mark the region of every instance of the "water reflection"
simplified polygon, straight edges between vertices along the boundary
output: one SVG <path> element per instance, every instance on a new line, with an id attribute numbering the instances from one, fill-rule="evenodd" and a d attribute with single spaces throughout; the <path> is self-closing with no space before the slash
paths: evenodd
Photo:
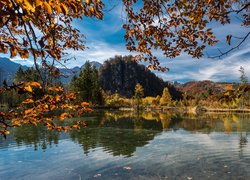
<path id="1" fill-rule="evenodd" d="M 46 148 L 51 147 L 58 144 L 59 139 L 66 139 L 70 138 L 82 146 L 83 150 L 86 155 L 92 150 L 98 147 L 102 147 L 105 151 L 110 153 L 114 156 L 120 156 L 131 157 L 138 147 L 142 147 L 147 144 L 163 131 L 182 129 L 193 132 L 200 132 L 208 134 L 212 132 L 223 132 L 227 134 L 234 132 L 239 132 L 239 147 L 240 155 L 241 157 L 248 141 L 248 132 L 250 132 L 250 115 L 244 114 L 206 114 L 200 115 L 171 113 L 143 112 L 138 113 L 117 111 L 101 111 L 87 115 L 81 119 L 87 120 L 88 128 L 83 128 L 78 131 L 72 131 L 68 134 L 60 133 L 53 131 L 47 131 L 45 127 L 39 126 L 30 126 L 15 128 L 10 136 L 5 140 L 0 140 L 1 149 L 15 142 L 17 146 L 26 145 L 33 145 L 34 150 L 41 149 L 46 150 Z"/>
<path id="2" fill-rule="evenodd" d="M 56 145 L 59 143 L 59 139 L 63 139 L 64 137 L 63 135 L 55 131 L 49 131 L 43 126 L 34 126 L 28 125 L 30 126 L 26 126 L 15 128 L 11 130 L 11 134 L 6 138 L 8 139 L 3 139 L 3 137 L 1 137 L 0 142 L 0 148 L 7 148 L 10 146 L 23 146 L 21 145 L 33 146 L 35 151 L 39 149 L 46 150 L 49 146 L 50 148 L 54 145 L 52 144 Z"/>
<path id="3" fill-rule="evenodd" d="M 86 115 L 79 120 L 87 120 L 88 127 L 80 130 L 72 131 L 66 134 L 52 131 L 47 131 L 45 127 L 39 126 L 28 126 L 13 129 L 12 134 L 5 140 L 0 138 L 0 179 L 35 179 L 68 179 L 91 179 L 95 178 L 106 179 L 161 179 L 174 177 L 177 179 L 248 179 L 250 178 L 250 147 L 249 143 L 250 121 L 250 115 L 242 114 L 205 114 L 199 115 L 170 113 L 144 112 L 139 113 L 127 112 L 102 111 Z M 48 171 L 48 169 L 53 169 L 53 171 Z M 69 124 L 72 119 L 67 121 Z"/>
<path id="4" fill-rule="evenodd" d="M 239 136 L 240 149 L 244 148 L 247 142 L 247 134 L 250 130 L 249 115 L 239 114 L 206 114 L 200 115 L 186 114 L 147 112 L 142 112 L 139 114 L 131 112 L 120 112 L 118 111 L 114 112 L 105 112 L 95 120 L 89 121 L 89 127 L 85 129 L 81 129 L 80 131 L 75 131 L 70 134 L 71 138 L 81 144 L 84 150 L 85 154 L 88 154 L 90 150 L 99 146 L 104 148 L 106 151 L 111 152 L 114 156 L 119 155 L 130 157 L 136 151 L 136 147 L 141 147 L 145 145 L 163 130 L 173 130 L 184 129 L 188 131 L 195 132 L 209 133 L 214 132 L 224 132 L 228 134 L 234 132 L 240 132 Z"/>

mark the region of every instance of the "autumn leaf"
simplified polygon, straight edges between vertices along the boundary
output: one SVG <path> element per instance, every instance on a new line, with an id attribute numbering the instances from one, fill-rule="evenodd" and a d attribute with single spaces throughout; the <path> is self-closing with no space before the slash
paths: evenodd
<path id="1" fill-rule="evenodd" d="M 29 114 L 33 112 L 33 109 L 28 109 L 24 111 L 25 116 L 26 115 Z"/>
<path id="2" fill-rule="evenodd" d="M 62 87 L 52 86 L 54 87 L 49 87 L 48 90 L 50 91 L 63 92 L 63 88 Z"/>
<path id="3" fill-rule="evenodd" d="M 69 15 L 68 14 L 68 10 L 67 6 L 65 6 L 62 2 L 60 6 L 62 11 L 65 16 Z"/>
<path id="4" fill-rule="evenodd" d="M 27 49 L 23 49 L 25 50 L 18 50 L 18 52 L 21 58 L 23 59 L 27 59 L 29 57 L 29 53 Z"/>
<path id="5" fill-rule="evenodd" d="M 45 11 L 49 14 L 52 14 L 52 9 L 49 3 L 45 2 L 43 3 Z"/>
<path id="6" fill-rule="evenodd" d="M 61 121 L 68 117 L 70 115 L 67 113 L 62 113 L 59 118 Z"/>
<path id="7" fill-rule="evenodd" d="M 31 86 L 29 85 L 28 85 L 24 87 L 24 90 L 28 92 L 33 92 L 33 90 Z"/>
<path id="8" fill-rule="evenodd" d="M 5 45 L 0 43 L 0 53 L 7 53 L 8 51 L 7 45 L 6 47 Z"/>
<path id="9" fill-rule="evenodd" d="M 26 104 L 34 103 L 34 100 L 30 99 L 27 99 L 21 103 Z"/>
<path id="10" fill-rule="evenodd" d="M 12 46 L 10 49 L 10 52 L 11 56 L 9 57 L 14 58 L 16 56 L 17 56 L 18 51 L 16 50 L 17 49 Z"/>
<path id="11" fill-rule="evenodd" d="M 38 7 L 43 5 L 42 1 L 40 0 L 35 0 L 35 6 Z"/>
<path id="12" fill-rule="evenodd" d="M 93 13 L 94 11 L 94 10 L 93 6 L 90 6 L 88 7 L 89 11 Z"/>
<path id="13" fill-rule="evenodd" d="M 231 41 L 232 35 L 227 35 L 226 40 L 226 42 L 230 45 L 231 45 Z"/>
<path id="14" fill-rule="evenodd" d="M 29 82 L 25 84 L 27 85 L 25 86 L 37 87 L 38 88 L 42 88 L 41 84 L 38 82 Z"/>
<path id="15" fill-rule="evenodd" d="M 58 14 L 62 13 L 62 9 L 60 5 L 59 4 L 55 6 L 55 10 L 56 10 Z"/>
<path id="16" fill-rule="evenodd" d="M 25 10 L 33 12 L 35 12 L 35 9 L 32 4 L 29 4 L 31 3 L 27 0 L 24 0 L 23 3 L 24 8 L 25 6 Z"/>
<path id="17" fill-rule="evenodd" d="M 81 105 L 84 106 L 89 106 L 89 103 L 87 102 L 82 102 Z"/>

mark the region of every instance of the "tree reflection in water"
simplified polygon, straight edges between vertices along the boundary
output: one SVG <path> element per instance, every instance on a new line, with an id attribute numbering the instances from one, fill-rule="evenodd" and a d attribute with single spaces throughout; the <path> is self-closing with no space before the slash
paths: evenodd
<path id="1" fill-rule="evenodd" d="M 88 127 L 66 133 L 60 133 L 53 131 L 48 131 L 42 126 L 31 126 L 21 127 L 13 129 L 12 135 L 5 142 L 1 140 L 0 143 L 10 144 L 14 139 L 18 145 L 33 145 L 35 150 L 40 148 L 44 150 L 49 147 L 53 146 L 53 144 L 57 145 L 61 139 L 71 139 L 81 145 L 86 155 L 96 148 L 102 147 L 104 151 L 108 152 L 114 156 L 120 156 L 129 157 L 133 155 L 137 147 L 142 147 L 147 144 L 163 131 L 183 129 L 187 131 L 204 133 L 219 132 L 224 132 L 228 134 L 235 132 L 239 132 L 239 155 L 243 156 L 244 152 L 244 148 L 248 142 L 248 136 L 247 132 L 250 132 L 250 115 L 236 114 L 203 114 L 201 115 L 187 114 L 148 112 L 142 112 L 138 113 L 117 111 L 102 111 L 87 115 L 81 119 L 88 121 Z"/>

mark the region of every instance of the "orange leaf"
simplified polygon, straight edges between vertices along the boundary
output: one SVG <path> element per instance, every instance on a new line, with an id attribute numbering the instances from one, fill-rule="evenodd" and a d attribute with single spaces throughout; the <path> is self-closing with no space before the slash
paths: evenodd
<path id="1" fill-rule="evenodd" d="M 27 59 L 29 57 L 29 53 L 28 50 L 24 49 L 25 50 L 19 50 L 18 53 L 19 53 L 21 58 L 23 59 Z"/>
<path id="2" fill-rule="evenodd" d="M 29 114 L 34 110 L 32 109 L 28 109 L 24 111 L 25 116 L 26 115 Z"/>
<path id="3" fill-rule="evenodd" d="M 62 9 L 60 5 L 56 5 L 55 7 L 55 11 L 56 10 L 58 14 L 62 13 Z"/>
<path id="4" fill-rule="evenodd" d="M 32 103 L 35 101 L 31 99 L 27 99 L 21 103 L 26 104 Z"/>
<path id="5" fill-rule="evenodd" d="M 42 88 L 40 83 L 38 82 L 30 82 L 26 83 L 26 87 L 27 86 L 35 87 Z"/>
<path id="6" fill-rule="evenodd" d="M 50 3 L 45 2 L 43 3 L 45 11 L 47 11 L 48 14 L 52 14 L 52 10 L 50 5 L 48 4 Z"/>
<path id="7" fill-rule="evenodd" d="M 29 85 L 27 86 L 26 87 L 25 85 L 24 90 L 28 92 L 33 92 L 33 90 L 31 86 Z"/>
<path id="8" fill-rule="evenodd" d="M 67 113 L 62 113 L 59 118 L 61 121 L 65 119 L 65 118 L 69 116 L 69 114 Z"/>
<path id="9" fill-rule="evenodd" d="M 67 6 L 62 3 L 61 4 L 61 9 L 64 15 L 67 16 L 68 12 L 68 10 Z"/>
<path id="10" fill-rule="evenodd" d="M 89 106 L 89 103 L 85 102 L 83 102 L 82 101 L 81 106 Z"/>
<path id="11" fill-rule="evenodd" d="M 16 48 L 12 47 L 10 49 L 11 56 L 9 57 L 12 58 L 16 56 L 18 52 L 17 52 Z"/>

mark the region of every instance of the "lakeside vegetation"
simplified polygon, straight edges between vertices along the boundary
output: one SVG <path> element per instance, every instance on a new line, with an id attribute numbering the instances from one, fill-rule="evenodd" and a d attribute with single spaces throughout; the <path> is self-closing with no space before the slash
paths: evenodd
<path id="1" fill-rule="evenodd" d="M 62 84 L 59 77 L 55 78 L 54 76 L 50 78 L 50 83 L 57 85 L 63 85 L 67 91 L 69 91 L 77 93 L 77 101 L 80 102 L 84 101 L 89 102 L 91 107 L 96 108 L 118 108 L 130 110 L 164 111 L 171 110 L 183 111 L 193 113 L 201 111 L 228 111 L 249 112 L 250 106 L 250 86 L 243 67 L 240 68 L 240 75 L 238 83 L 215 83 L 211 81 L 189 82 L 185 83 L 185 84 L 165 82 L 161 79 L 157 77 L 143 66 L 129 60 L 132 57 L 125 57 L 118 56 L 106 61 L 98 70 L 96 67 L 92 66 L 90 62 L 86 62 L 82 68 L 78 76 L 75 75 L 71 80 L 70 84 Z M 12 90 L 3 95 L 0 96 L 0 102 L 2 106 L 9 107 L 14 107 L 19 105 L 27 97 L 19 95 L 15 90 Z M 31 81 L 39 81 L 39 77 L 37 71 L 31 67 L 24 70 L 20 67 L 16 73 L 14 78 L 14 83 L 21 82 L 26 80 Z M 157 86 L 156 90 L 151 82 L 155 82 L 163 85 Z M 138 75 L 143 73 L 143 78 Z"/>

